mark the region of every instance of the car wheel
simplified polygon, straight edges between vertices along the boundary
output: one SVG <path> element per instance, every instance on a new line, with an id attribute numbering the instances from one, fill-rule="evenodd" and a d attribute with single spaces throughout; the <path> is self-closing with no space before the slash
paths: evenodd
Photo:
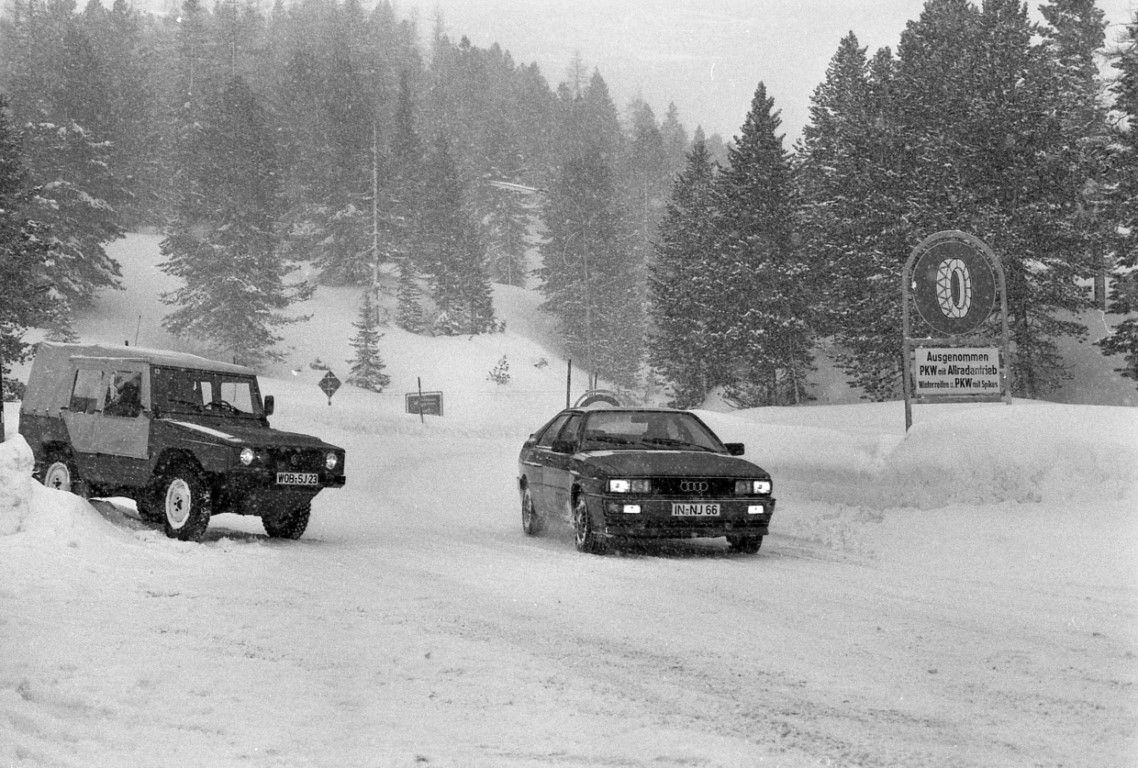
<path id="1" fill-rule="evenodd" d="M 200 541 L 207 529 L 211 513 L 211 494 L 206 482 L 199 472 L 183 465 L 175 468 L 164 479 L 161 485 L 159 498 L 162 505 L 165 532 L 168 537 L 186 541 Z"/>
<path id="2" fill-rule="evenodd" d="M 528 486 L 522 492 L 522 524 L 524 533 L 531 536 L 539 534 L 544 527 L 544 520 L 536 509 Z"/>
<path id="3" fill-rule="evenodd" d="M 764 537 L 760 535 L 758 536 L 749 536 L 740 535 L 736 536 L 729 536 L 728 541 L 729 547 L 733 550 L 745 554 L 754 554 L 759 551 Z"/>
<path id="4" fill-rule="evenodd" d="M 309 502 L 293 510 L 270 517 L 262 517 L 262 523 L 267 534 L 272 538 L 293 539 L 299 539 L 305 531 L 310 518 L 311 503 Z"/>
<path id="5" fill-rule="evenodd" d="M 605 550 L 605 542 L 596 532 L 583 495 L 577 498 L 573 510 L 573 523 L 575 534 L 575 546 L 578 551 L 596 554 L 602 554 Z"/>
<path id="6" fill-rule="evenodd" d="M 48 455 L 43 475 L 43 485 L 47 487 L 65 491 L 76 494 L 85 499 L 90 497 L 89 487 L 80 477 L 74 463 L 68 454 L 61 452 L 54 452 Z"/>
<path id="7" fill-rule="evenodd" d="M 150 489 L 140 492 L 136 500 L 136 508 L 140 519 L 149 523 L 158 523 L 163 521 L 164 517 L 164 509 L 157 496 L 156 492 Z"/>

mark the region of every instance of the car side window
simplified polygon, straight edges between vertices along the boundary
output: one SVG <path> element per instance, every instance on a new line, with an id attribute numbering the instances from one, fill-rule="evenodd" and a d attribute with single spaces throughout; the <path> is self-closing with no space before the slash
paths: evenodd
<path id="1" fill-rule="evenodd" d="M 102 390 L 102 381 L 103 375 L 101 370 L 87 369 L 80 369 L 76 371 L 69 407 L 72 412 L 85 413 L 94 413 Z"/>
<path id="2" fill-rule="evenodd" d="M 581 423 L 584 418 L 579 414 L 573 414 L 566 422 L 558 435 L 558 439 L 569 441 L 576 444 L 579 435 Z"/>
<path id="3" fill-rule="evenodd" d="M 116 371 L 112 376 L 107 392 L 103 414 L 112 416 L 135 417 L 141 412 L 141 387 L 142 379 L 141 372 L 135 371 Z"/>
<path id="4" fill-rule="evenodd" d="M 563 426 L 570 416 L 569 414 L 562 414 L 553 420 L 538 438 L 536 445 L 542 448 L 549 448 L 557 437 Z"/>

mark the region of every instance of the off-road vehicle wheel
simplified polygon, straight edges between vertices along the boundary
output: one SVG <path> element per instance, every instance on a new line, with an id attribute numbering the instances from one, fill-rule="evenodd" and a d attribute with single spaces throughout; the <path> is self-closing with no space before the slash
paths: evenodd
<path id="1" fill-rule="evenodd" d="M 207 529 L 211 513 L 211 496 L 210 491 L 204 479 L 198 471 L 183 464 L 173 467 L 165 476 L 160 484 L 159 500 L 162 505 L 165 532 L 168 537 L 186 541 L 200 541 Z"/>
<path id="2" fill-rule="evenodd" d="M 136 509 L 140 519 L 145 522 L 150 523 L 161 523 L 164 519 L 163 499 L 158 499 L 158 491 L 149 488 L 140 493 L 136 500 Z"/>
<path id="3" fill-rule="evenodd" d="M 576 500 L 573 510 L 573 523 L 575 534 L 575 546 L 578 551 L 595 554 L 603 554 L 606 549 L 606 542 L 596 531 L 590 516 L 584 496 L 580 495 Z"/>
<path id="4" fill-rule="evenodd" d="M 262 523 L 267 534 L 272 538 L 299 539 L 305 531 L 310 517 L 311 503 L 309 502 L 293 510 L 270 517 L 262 517 Z"/>
<path id="5" fill-rule="evenodd" d="M 756 536 L 736 535 L 726 537 L 731 550 L 746 554 L 756 554 L 760 549 L 764 537 L 760 535 Z"/>
<path id="6" fill-rule="evenodd" d="M 536 535 L 542 531 L 544 527 L 544 520 L 535 508 L 529 488 L 527 486 L 522 493 L 522 524 L 524 533 L 531 536 Z"/>
<path id="7" fill-rule="evenodd" d="M 43 475 L 43 486 L 73 493 L 85 499 L 90 497 L 90 492 L 87 483 L 80 478 L 76 467 L 70 455 L 61 451 L 53 451 L 47 455 Z"/>

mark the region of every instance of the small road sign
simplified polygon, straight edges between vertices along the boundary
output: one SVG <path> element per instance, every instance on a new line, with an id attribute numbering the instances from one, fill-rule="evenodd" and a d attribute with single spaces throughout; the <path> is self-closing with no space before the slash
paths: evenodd
<path id="1" fill-rule="evenodd" d="M 332 397 L 336 391 L 340 388 L 341 384 L 340 380 L 329 369 L 319 383 L 319 387 L 328 396 L 328 404 L 331 405 Z"/>

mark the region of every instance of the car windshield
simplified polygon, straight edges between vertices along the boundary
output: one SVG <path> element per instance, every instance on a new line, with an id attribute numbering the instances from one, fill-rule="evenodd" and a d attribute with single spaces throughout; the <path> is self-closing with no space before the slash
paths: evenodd
<path id="1" fill-rule="evenodd" d="M 650 449 L 669 450 L 699 450 L 713 452 L 726 452 L 726 447 L 710 430 L 691 414 L 680 412 L 628 411 L 606 411 L 587 413 L 581 438 L 581 450 L 627 449 L 638 450 Z"/>
<path id="2" fill-rule="evenodd" d="M 184 369 L 155 369 L 153 377 L 156 405 L 164 412 L 188 415 L 214 415 L 259 418 L 264 414 L 255 377 L 209 371 L 199 371 Z"/>

